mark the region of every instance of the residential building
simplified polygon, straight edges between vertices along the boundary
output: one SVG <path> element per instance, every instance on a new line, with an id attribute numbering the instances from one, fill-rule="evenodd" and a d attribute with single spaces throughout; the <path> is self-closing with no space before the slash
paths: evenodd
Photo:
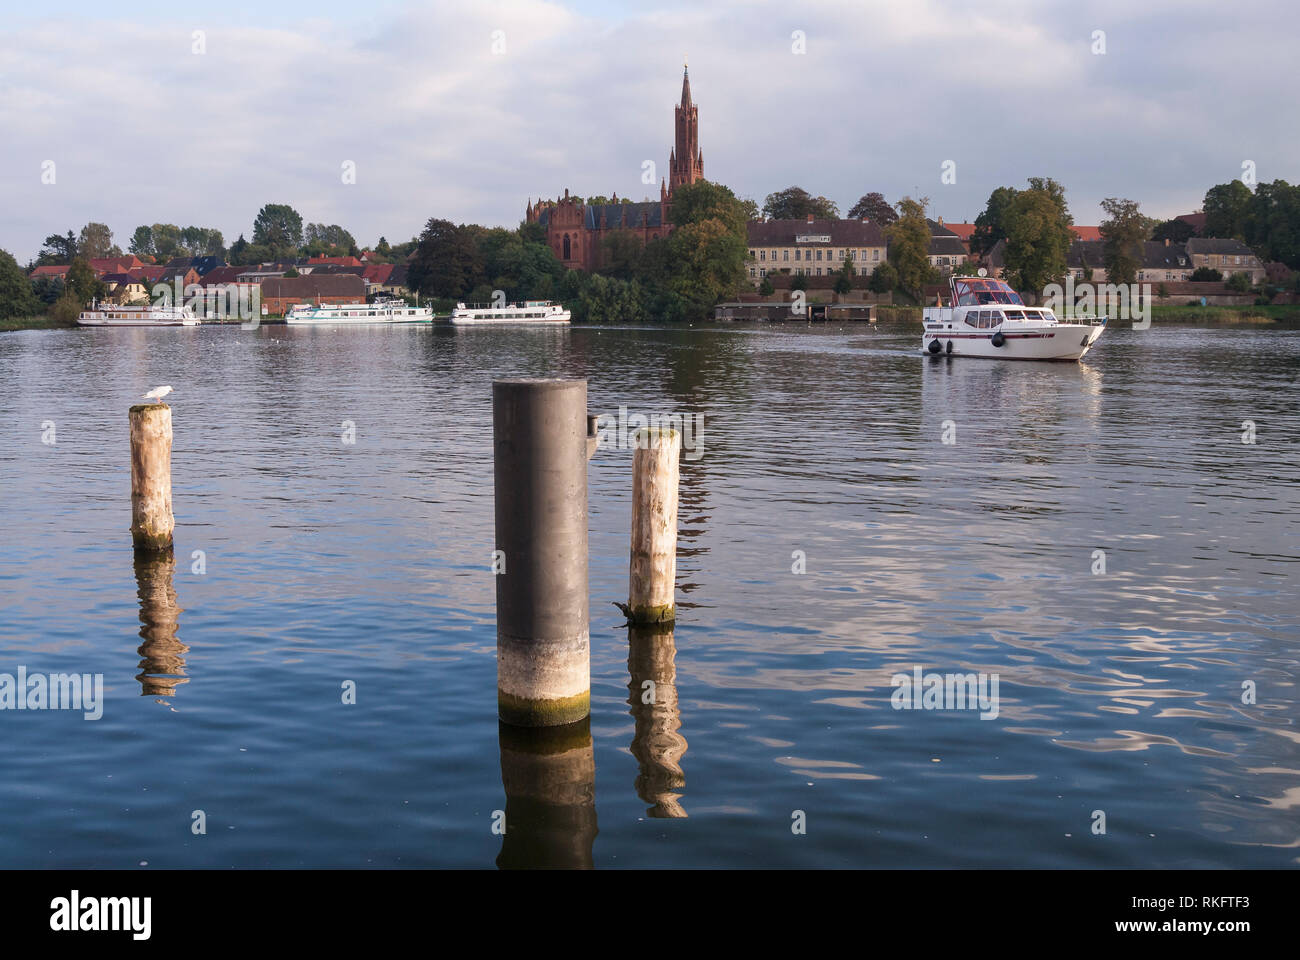
<path id="1" fill-rule="evenodd" d="M 887 257 L 887 244 L 879 224 L 865 218 L 850 220 L 817 220 L 810 216 L 805 220 L 750 221 L 747 228 L 749 253 L 745 271 L 756 286 L 767 274 L 784 272 L 796 275 L 823 276 L 839 272 L 845 259 L 853 261 L 854 274 L 868 277 Z"/>
<path id="2" fill-rule="evenodd" d="M 261 282 L 261 302 L 265 313 L 276 315 L 284 314 L 289 308 L 298 303 L 323 304 L 364 302 L 366 294 L 365 281 L 357 274 L 314 274 L 292 278 L 268 278 Z"/>
<path id="3" fill-rule="evenodd" d="M 946 275 L 952 273 L 955 268 L 966 262 L 969 258 L 968 248 L 959 235 L 941 221 L 926 220 L 932 234 L 928 250 L 928 257 L 931 267 Z"/>
<path id="4" fill-rule="evenodd" d="M 1186 242 L 1186 250 L 1194 269 L 1207 267 L 1220 271 L 1225 279 L 1234 273 L 1241 272 L 1248 274 L 1252 283 L 1262 282 L 1266 275 L 1264 266 L 1252 250 L 1239 240 L 1214 238 L 1193 237 Z"/>

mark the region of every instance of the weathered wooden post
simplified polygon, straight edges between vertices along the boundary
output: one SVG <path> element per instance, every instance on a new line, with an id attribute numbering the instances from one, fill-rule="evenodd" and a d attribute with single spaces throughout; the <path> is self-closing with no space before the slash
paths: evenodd
<path id="1" fill-rule="evenodd" d="M 585 380 L 495 380 L 493 387 L 495 514 L 497 557 L 498 714 L 505 723 L 530 727 L 553 726 L 575 722 L 589 716 L 590 694 L 588 585 L 587 426 Z"/>
<path id="2" fill-rule="evenodd" d="M 132 534 L 136 550 L 155 551 L 171 550 L 173 542 L 174 517 L 172 508 L 171 477 L 172 422 L 170 405 L 159 403 L 146 403 L 132 406 L 129 411 L 131 455 L 132 511 Z"/>
<path id="3" fill-rule="evenodd" d="M 633 461 L 633 495 L 628 607 L 626 613 L 631 624 L 672 622 L 675 618 L 675 583 L 679 472 L 681 434 L 678 430 L 649 428 L 638 432 Z"/>

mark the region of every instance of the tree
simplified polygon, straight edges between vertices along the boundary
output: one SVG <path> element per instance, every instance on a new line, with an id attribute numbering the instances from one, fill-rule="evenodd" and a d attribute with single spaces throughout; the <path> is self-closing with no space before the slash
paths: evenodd
<path id="1" fill-rule="evenodd" d="M 854 273 L 854 266 L 855 262 L 852 258 L 846 257 L 842 263 L 840 270 L 837 273 L 833 288 L 836 293 L 843 295 L 849 293 L 852 288 Z"/>
<path id="2" fill-rule="evenodd" d="M 894 289 L 898 283 L 898 273 L 894 266 L 887 261 L 876 266 L 868 281 L 867 287 L 871 291 L 877 293 L 886 293 Z"/>
<path id="3" fill-rule="evenodd" d="M 1141 263 L 1141 255 L 1147 232 L 1145 218 L 1141 215 L 1138 202 L 1126 199 L 1107 198 L 1101 201 L 1101 207 L 1108 217 L 1100 223 L 1100 232 L 1103 242 L 1103 264 L 1106 269 L 1108 283 L 1115 284 L 1131 284 L 1135 282 Z"/>
<path id="4" fill-rule="evenodd" d="M 1167 240 L 1173 243 L 1184 243 L 1196 235 L 1194 228 L 1186 221 L 1175 218 L 1158 223 L 1152 233 L 1152 239 L 1156 241 L 1163 241 Z"/>
<path id="5" fill-rule="evenodd" d="M 392 249 L 385 237 L 381 235 L 374 251 L 378 255 L 386 260 L 390 258 Z"/>
<path id="6" fill-rule="evenodd" d="M 304 240 L 308 254 L 338 256 L 349 255 L 349 251 L 355 249 L 356 243 L 351 233 L 337 224 L 329 225 L 312 223 L 307 225 L 304 231 Z"/>
<path id="7" fill-rule="evenodd" d="M 46 238 L 42 249 L 39 254 L 37 263 L 41 265 L 64 265 L 69 264 L 76 258 L 78 250 L 78 240 L 70 229 L 65 236 L 51 235 Z"/>
<path id="8" fill-rule="evenodd" d="M 673 192 L 672 217 L 675 228 L 668 236 L 648 245 L 642 260 L 642 272 L 654 283 L 661 284 L 674 295 L 673 303 L 680 306 L 688 317 L 701 318 L 717 303 L 735 294 L 744 280 L 747 251 L 747 213 L 744 205 L 728 187 L 706 180 L 699 180 L 694 183 L 680 186 Z"/>
<path id="9" fill-rule="evenodd" d="M 1292 268 L 1300 268 L 1300 185 L 1293 186 L 1280 179 L 1258 185 L 1247 207 L 1243 225 L 1245 242 L 1265 261 L 1279 261 Z"/>
<path id="10" fill-rule="evenodd" d="M 619 229 L 607 232 L 602 242 L 600 274 L 625 280 L 631 280 L 637 275 L 639 263 L 643 250 L 643 243 L 637 235 L 630 230 Z"/>
<path id="11" fill-rule="evenodd" d="M 823 196 L 814 197 L 800 187 L 792 186 L 768 195 L 765 200 L 762 211 L 766 218 L 774 220 L 805 219 L 811 214 L 815 219 L 838 219 L 839 215 L 837 205 Z"/>
<path id="12" fill-rule="evenodd" d="M 43 308 L 52 305 L 65 293 L 65 285 L 63 279 L 59 277 L 41 276 L 31 282 L 32 292 Z"/>
<path id="13" fill-rule="evenodd" d="M 859 219 L 864 217 L 883 226 L 893 222 L 898 218 L 897 213 L 880 192 L 871 192 L 861 196 L 848 213 L 848 219 Z"/>
<path id="14" fill-rule="evenodd" d="M 928 257 L 931 234 L 925 214 L 928 198 L 913 199 L 904 196 L 897 205 L 900 215 L 896 221 L 884 228 L 884 233 L 889 242 L 888 259 L 897 272 L 897 286 L 919 300 L 923 292 L 923 286 L 934 276 Z"/>
<path id="15" fill-rule="evenodd" d="M 1215 269 L 1208 267 L 1198 267 L 1190 276 L 1190 281 L 1195 282 L 1223 282 L 1223 276 L 1221 272 Z"/>
<path id="16" fill-rule="evenodd" d="M 1251 190 L 1241 180 L 1234 180 L 1229 183 L 1212 186 L 1205 195 L 1203 207 L 1206 218 L 1202 236 L 1208 237 L 1245 239 L 1245 224 L 1247 209 L 1252 198 Z"/>
<path id="17" fill-rule="evenodd" d="M 0 319 L 34 316 L 42 312 L 43 305 L 34 294 L 32 283 L 13 257 L 6 251 L 0 249 Z"/>
<path id="18" fill-rule="evenodd" d="M 155 252 L 152 230 L 150 226 L 142 225 L 137 227 L 133 233 L 128 249 L 138 257 L 153 257 Z"/>
<path id="19" fill-rule="evenodd" d="M 270 248 L 273 258 L 288 258 L 296 255 L 303 242 L 303 219 L 291 206 L 283 204 L 266 204 L 260 210 L 254 222 L 252 243 Z"/>
<path id="20" fill-rule="evenodd" d="M 151 228 L 154 245 L 154 253 L 156 258 L 160 263 L 182 254 L 181 233 L 181 228 L 174 224 L 154 223 Z"/>
<path id="21" fill-rule="evenodd" d="M 483 281 L 485 264 L 473 228 L 466 225 L 457 225 L 445 219 L 430 218 L 422 233 L 408 272 L 408 286 L 426 295 L 454 299 L 462 296 Z"/>
<path id="22" fill-rule="evenodd" d="M 86 303 L 93 299 L 102 299 L 104 295 L 104 285 L 95 275 L 87 260 L 79 257 L 71 263 L 67 276 L 66 285 L 69 293 L 75 297 L 79 303 Z"/>
<path id="23" fill-rule="evenodd" d="M 744 211 L 747 222 L 754 221 L 760 221 L 762 218 L 762 214 L 757 204 L 753 199 L 747 198 L 742 198 L 740 202 Z"/>
<path id="24" fill-rule="evenodd" d="M 1249 292 L 1252 286 L 1250 275 L 1245 272 L 1234 272 L 1229 277 L 1224 284 L 1227 289 L 1237 292 L 1244 293 Z"/>
<path id="25" fill-rule="evenodd" d="M 121 256 L 121 249 L 112 243 L 112 231 L 106 224 L 93 222 L 85 225 L 80 232 L 77 246 L 77 250 L 80 255 L 88 259 L 94 259 Z"/>
<path id="26" fill-rule="evenodd" d="M 1003 223 L 1004 213 L 1019 192 L 1013 187 L 998 187 L 990 194 L 985 210 L 977 216 L 970 240 L 971 252 L 977 256 L 985 255 L 1001 240 L 1006 238 L 1006 231 Z"/>
<path id="27" fill-rule="evenodd" d="M 773 296 L 775 289 L 770 278 L 764 275 L 759 285 L 758 291 L 761 296 Z"/>
<path id="28" fill-rule="evenodd" d="M 1013 286 L 1020 290 L 1040 291 L 1049 283 L 1061 281 L 1067 271 L 1067 253 L 1073 240 L 1072 221 L 1061 185 L 1050 178 L 1029 178 L 1029 189 L 1017 192 L 1002 212 L 1001 223 L 1006 232 L 1005 269 Z"/>

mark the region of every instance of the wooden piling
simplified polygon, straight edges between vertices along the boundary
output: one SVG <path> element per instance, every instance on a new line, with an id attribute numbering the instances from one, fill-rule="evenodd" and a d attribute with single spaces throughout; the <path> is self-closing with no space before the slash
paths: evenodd
<path id="1" fill-rule="evenodd" d="M 131 531 L 136 549 L 155 552 L 172 549 L 174 518 L 172 509 L 171 476 L 172 422 L 170 406 L 159 402 L 133 405 L 129 410 L 131 455 L 132 515 Z"/>
<path id="2" fill-rule="evenodd" d="M 629 601 L 626 611 L 629 621 L 634 624 L 666 623 L 675 620 L 675 583 L 679 472 L 681 433 L 671 429 L 644 429 L 638 432 L 633 461 L 633 502 L 629 583 Z"/>

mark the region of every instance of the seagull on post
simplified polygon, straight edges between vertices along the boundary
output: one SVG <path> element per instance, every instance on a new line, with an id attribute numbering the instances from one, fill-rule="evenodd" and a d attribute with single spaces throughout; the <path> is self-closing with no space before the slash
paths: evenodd
<path id="1" fill-rule="evenodd" d="M 147 400 L 152 399 L 157 403 L 161 403 L 163 398 L 174 390 L 170 385 L 156 387 L 142 397 Z"/>

